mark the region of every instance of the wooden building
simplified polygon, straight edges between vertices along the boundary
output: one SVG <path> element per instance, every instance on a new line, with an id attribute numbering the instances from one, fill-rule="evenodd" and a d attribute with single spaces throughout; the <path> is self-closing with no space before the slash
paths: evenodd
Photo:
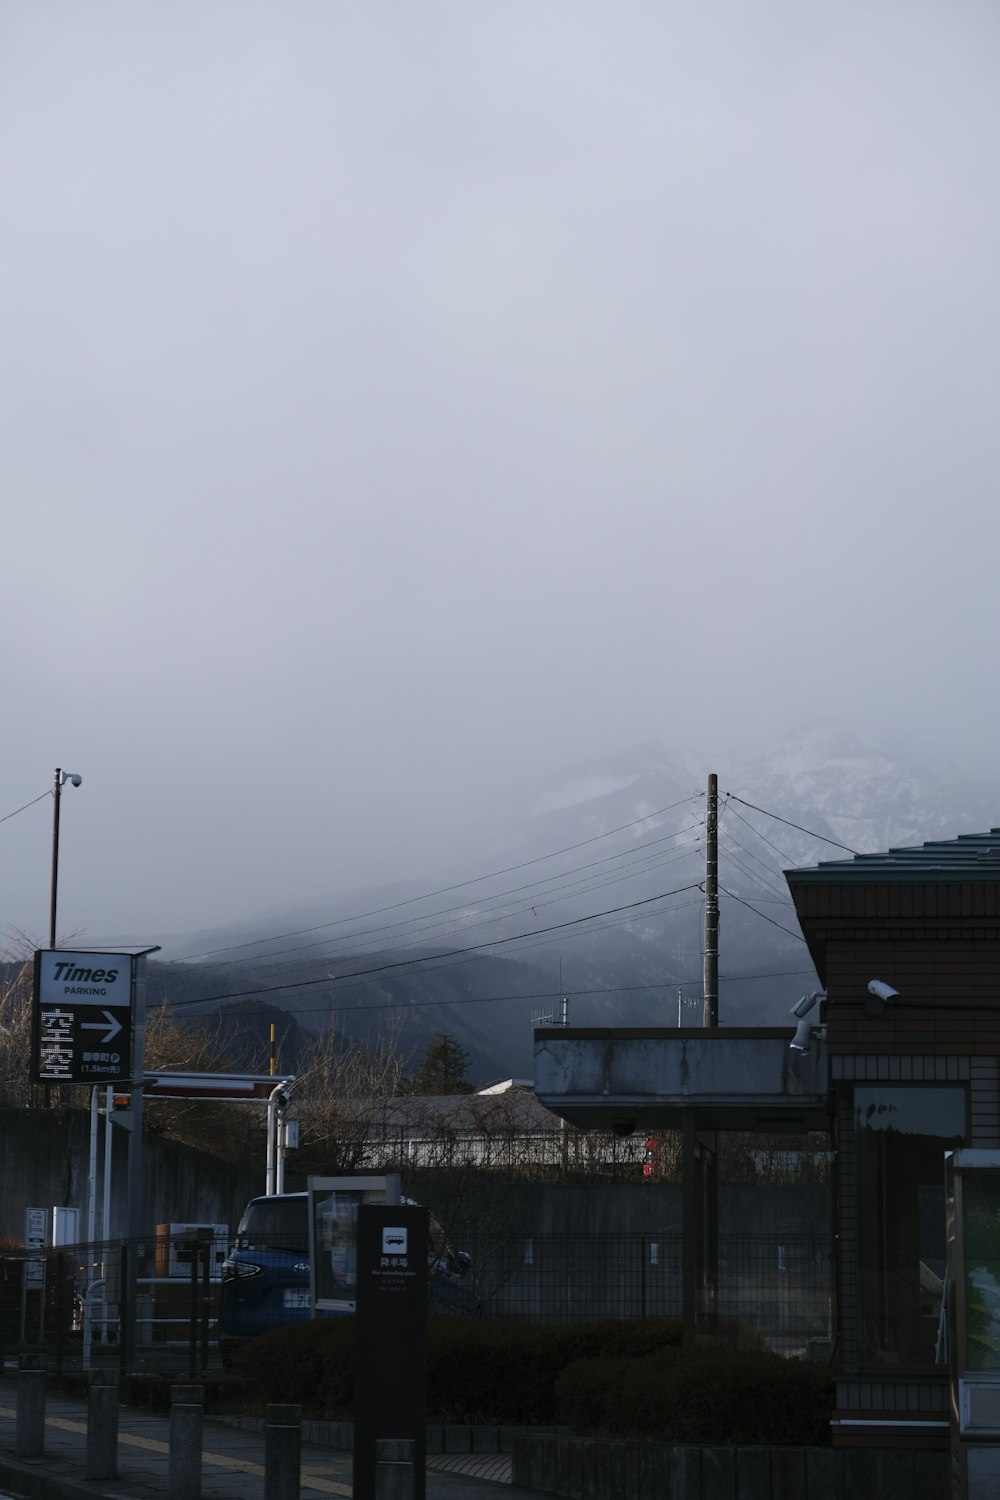
<path id="1" fill-rule="evenodd" d="M 837 1163 L 835 1197 L 837 1290 L 835 1359 L 838 1383 L 835 1441 L 947 1446 L 949 1439 L 947 1332 L 943 1311 L 946 1255 L 944 1156 L 953 1147 L 1000 1147 L 1000 829 L 984 834 L 826 863 L 786 873 L 800 924 L 827 995 L 821 1007 Z"/>

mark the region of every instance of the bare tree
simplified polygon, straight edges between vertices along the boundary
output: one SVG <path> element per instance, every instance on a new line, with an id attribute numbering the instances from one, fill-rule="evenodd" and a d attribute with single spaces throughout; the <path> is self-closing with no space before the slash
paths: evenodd
<path id="1" fill-rule="evenodd" d="M 300 1147 L 294 1162 L 297 1170 L 336 1173 L 384 1164 L 387 1115 L 391 1100 L 398 1094 L 405 1076 L 407 1060 L 398 1050 L 400 1026 L 380 1032 L 374 1043 L 357 1042 L 330 1028 L 308 1046 L 301 1060 L 293 1097 L 300 1123 Z"/>
<path id="2" fill-rule="evenodd" d="M 261 1108 L 254 1111 L 246 1105 L 199 1100 L 161 1100 L 147 1098 L 144 1108 L 144 1127 L 150 1131 L 241 1165 L 264 1151 Z M 217 1027 L 183 1024 L 166 1003 L 146 1012 L 145 1068 L 150 1071 L 163 1070 L 216 1073 L 233 1071 Z"/>
<path id="3" fill-rule="evenodd" d="M 3 964 L 0 973 L 0 1100 L 7 1108 L 24 1108 L 42 1104 L 43 1089 L 33 1083 L 27 1062 L 32 1052 L 33 969 L 31 960 L 24 954 Z"/>

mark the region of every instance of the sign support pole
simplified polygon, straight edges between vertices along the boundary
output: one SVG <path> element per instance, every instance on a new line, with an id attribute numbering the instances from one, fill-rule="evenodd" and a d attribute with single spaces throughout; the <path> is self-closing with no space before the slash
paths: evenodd
<path id="1" fill-rule="evenodd" d="M 133 1079 L 130 1085 L 131 1123 L 128 1146 L 126 1201 L 126 1236 L 131 1242 L 126 1274 L 122 1278 L 122 1289 L 125 1301 L 125 1355 L 127 1360 L 135 1353 L 138 1322 L 137 1291 L 138 1251 L 137 1242 L 142 1232 L 142 1182 L 143 1104 L 146 982 L 146 951 L 136 956 L 133 971 L 132 1017 L 133 1021 Z M 155 947 L 147 952 L 159 951 Z"/>

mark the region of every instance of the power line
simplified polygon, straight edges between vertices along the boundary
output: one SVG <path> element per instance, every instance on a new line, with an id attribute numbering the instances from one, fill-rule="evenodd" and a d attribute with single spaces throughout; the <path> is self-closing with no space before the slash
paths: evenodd
<path id="1" fill-rule="evenodd" d="M 734 808 L 733 815 L 737 818 L 752 832 L 780 856 L 784 860 L 798 869 L 792 856 L 771 841 Z"/>
<path id="2" fill-rule="evenodd" d="M 661 816 L 684 804 L 698 799 L 703 793 L 693 793 L 662 808 L 599 834 L 552 852 L 476 877 L 397 902 L 344 918 L 217 949 L 184 955 L 173 961 L 182 962 L 197 958 L 212 957 L 219 953 L 232 952 L 264 943 L 302 935 L 378 915 L 509 874 L 574 851 Z"/>
<path id="3" fill-rule="evenodd" d="M 745 866 L 729 849 L 725 848 L 726 856 L 756 885 L 769 891 L 772 897 L 793 908 L 793 903 L 780 889 L 768 879 Z M 734 845 L 756 864 L 761 865 L 770 877 L 774 873 L 751 851 L 742 844 L 729 832 L 725 831 L 721 837 Z"/>
<path id="4" fill-rule="evenodd" d="M 563 934 L 559 941 L 564 942 L 583 937 L 589 937 L 622 926 L 626 926 L 635 919 L 627 915 L 612 921 L 604 922 L 594 926 Z M 521 946 L 515 950 L 518 957 L 536 948 L 551 947 L 557 939 L 550 936 L 531 941 L 524 939 Z M 704 903 L 700 900 L 687 903 L 681 903 L 661 910 L 656 916 L 672 915 L 677 912 L 693 907 L 701 908 Z M 460 958 L 453 962 L 442 962 L 437 968 L 460 967 L 463 960 Z M 421 961 L 415 959 L 410 962 Z"/>
<path id="5" fill-rule="evenodd" d="M 595 935 L 629 923 L 635 919 L 623 908 L 626 914 L 608 922 L 599 922 L 594 918 L 595 925 L 567 932 L 558 927 L 541 930 L 549 935 L 544 937 L 535 934 L 517 935 L 505 941 L 517 942 L 521 945 L 514 951 L 518 957 L 536 948 L 550 947 L 557 941 L 562 943 Z M 424 964 L 423 974 L 436 973 L 446 968 L 463 966 L 468 954 L 474 954 L 476 950 L 471 948 L 455 950 L 454 955 L 438 954 L 417 955 L 402 961 L 403 966 Z M 349 983 L 355 971 L 333 975 L 326 971 L 312 979 L 276 986 L 275 989 L 302 987 L 336 981 L 338 991 L 367 984 L 366 974 L 378 971 L 364 970 L 356 971 L 361 977 L 353 984 Z M 655 916 L 671 915 L 692 907 L 702 907 L 702 902 L 698 900 L 661 909 Z M 227 998 L 240 998 L 270 993 L 270 988 L 259 986 L 250 991 L 235 993 Z M 171 1002 L 179 1006 L 209 1003 L 202 996 Z"/>
<path id="6" fill-rule="evenodd" d="M 534 1002 L 557 999 L 564 995 L 579 999 L 588 995 L 625 994 L 663 990 L 674 991 L 677 986 L 701 984 L 700 975 L 668 979 L 658 983 L 596 987 L 589 989 L 571 989 L 564 987 L 555 991 L 483 996 L 459 996 L 448 999 L 434 999 L 410 1001 L 392 1001 L 374 1005 L 363 1002 L 351 1005 L 301 1005 L 284 1013 L 293 1017 L 321 1012 L 330 1015 L 361 1011 L 376 1012 L 386 1010 L 413 1010 L 443 1006 L 528 1001 Z M 815 973 L 813 969 L 786 971 L 772 971 L 754 974 L 720 975 L 720 982 L 744 982 L 776 978 L 809 976 Z M 217 1021 L 244 1019 L 235 1013 L 230 1016 L 220 1011 Z M 175 1003 L 163 1001 L 172 1008 Z M 175 1002 L 187 1004 L 196 1002 Z"/>
<path id="7" fill-rule="evenodd" d="M 859 852 L 837 841 L 808 829 L 765 809 L 758 807 L 739 797 L 734 794 L 726 793 L 727 798 L 740 803 L 773 819 L 819 840 L 857 856 Z"/>
<path id="8" fill-rule="evenodd" d="M 46 791 L 22 806 L 10 813 L 0 818 L 0 823 L 7 821 L 16 816 L 23 811 L 48 797 L 52 796 L 51 789 Z"/>
<path id="9" fill-rule="evenodd" d="M 468 905 L 463 903 L 417 917 L 344 934 L 343 939 L 329 937 L 291 948 L 250 956 L 242 960 L 216 959 L 214 966 L 263 963 L 294 953 L 338 942 L 348 943 L 355 939 L 379 933 L 398 932 L 392 941 L 401 942 L 419 935 L 442 930 L 442 926 L 448 931 L 466 931 L 490 921 L 499 921 L 524 912 L 511 913 L 510 908 L 517 903 L 509 903 L 506 917 L 495 909 L 486 908 L 484 916 L 479 922 L 459 925 L 444 923 L 436 927 L 427 925 L 436 917 L 469 910 Z M 558 901 L 580 891 L 601 889 L 627 878 L 636 878 L 639 866 L 646 864 L 647 872 L 675 861 L 661 856 L 633 860 L 624 868 L 631 871 L 631 875 L 618 875 L 608 880 L 595 881 L 590 876 L 581 881 L 572 879 L 577 873 L 622 859 L 625 855 L 651 849 L 656 845 L 670 842 L 701 826 L 699 821 L 673 833 L 595 861 L 588 862 L 571 870 L 495 893 L 488 899 L 492 901 L 533 889 L 549 887 Z M 695 851 L 699 846 L 695 842 L 674 851 L 677 860 Z M 555 903 L 539 899 L 528 905 L 533 909 Z M 564 886 L 555 885 L 555 881 L 569 881 Z M 261 943 L 278 939 L 260 939 Z"/>
<path id="10" fill-rule="evenodd" d="M 801 935 L 785 927 L 765 914 L 761 913 L 749 902 L 731 892 L 720 887 L 723 894 L 749 909 L 757 916 L 775 926 L 787 935 L 804 944 L 806 940 Z"/>
<path id="11" fill-rule="evenodd" d="M 658 895 L 541 929 L 536 933 L 519 934 L 480 943 L 441 954 L 434 954 L 377 965 L 367 969 L 350 971 L 340 977 L 347 979 L 363 977 L 425 962 L 450 958 L 578 926 L 599 917 L 607 916 L 649 905 L 685 891 L 699 888 L 696 882 Z M 338 976 L 326 976 L 325 979 L 307 980 L 241 992 L 234 992 L 173 1002 L 178 1007 L 194 1004 L 203 1004 L 232 999 L 256 997 L 260 994 L 307 987 L 320 983 L 331 982 Z"/>

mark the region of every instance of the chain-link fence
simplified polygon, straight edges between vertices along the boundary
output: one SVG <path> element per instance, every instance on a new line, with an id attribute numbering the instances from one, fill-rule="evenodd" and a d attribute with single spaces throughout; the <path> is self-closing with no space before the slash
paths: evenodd
<path id="1" fill-rule="evenodd" d="M 173 1370 L 194 1375 L 219 1368 L 246 1338 L 310 1316 L 308 1250 L 301 1244 L 235 1241 L 202 1235 L 155 1235 L 139 1241 L 0 1254 L 0 1343 L 4 1353 L 44 1349 L 55 1369 L 117 1364 L 124 1370 Z M 603 1318 L 682 1317 L 682 1237 L 676 1233 L 626 1233 L 582 1236 L 494 1234 L 484 1231 L 463 1243 L 472 1263 L 446 1253 L 431 1264 L 430 1310 L 562 1324 Z M 716 1291 L 701 1289 L 700 1300 L 725 1327 L 737 1323 L 756 1331 L 772 1349 L 798 1357 L 830 1338 L 831 1250 L 826 1236 L 720 1236 Z"/>

